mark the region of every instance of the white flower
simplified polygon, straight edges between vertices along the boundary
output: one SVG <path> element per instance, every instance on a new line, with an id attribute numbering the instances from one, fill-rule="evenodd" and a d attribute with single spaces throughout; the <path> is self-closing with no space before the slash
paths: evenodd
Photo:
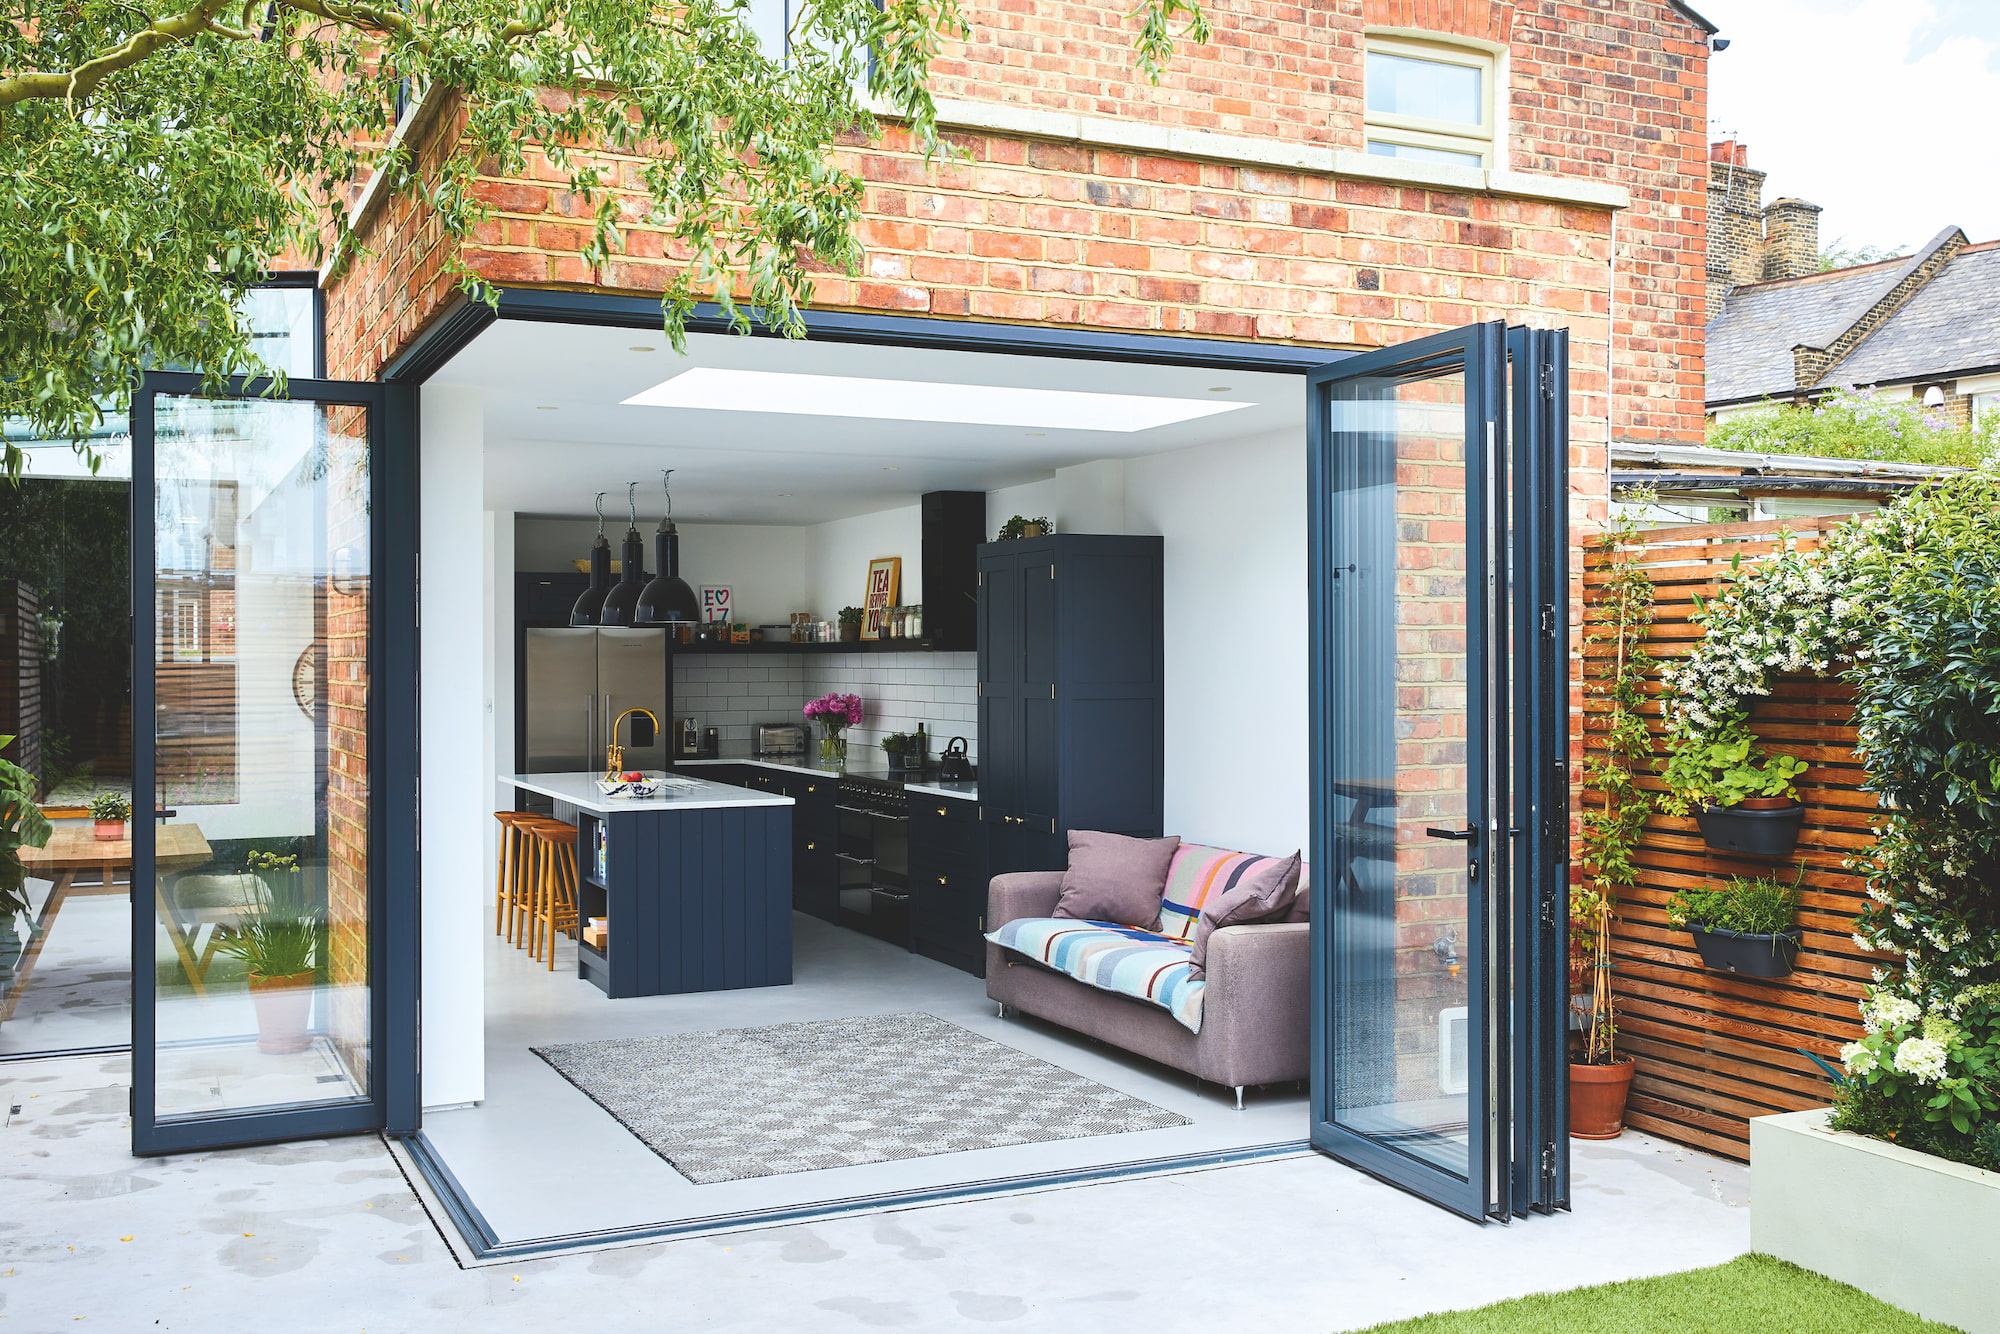
<path id="1" fill-rule="evenodd" d="M 1932 1082 L 1945 1074 L 1947 1053 L 1944 1045 L 1928 1038 L 1914 1037 L 1905 1040 L 1897 1047 L 1891 1062 L 1899 1072 L 1910 1075 L 1925 1083 Z"/>
<path id="2" fill-rule="evenodd" d="M 1895 1028 L 1915 1021 L 1921 1014 L 1921 1007 L 1906 998 L 1889 992 L 1878 992 L 1862 1005 L 1861 1011 L 1864 1024 L 1870 1032 L 1878 1032 L 1885 1028 Z"/>
<path id="3" fill-rule="evenodd" d="M 1876 1069 L 1878 1064 L 1875 1052 L 1861 1042 L 1854 1042 L 1841 1047 L 1840 1056 L 1849 1073 L 1862 1074 Z"/>

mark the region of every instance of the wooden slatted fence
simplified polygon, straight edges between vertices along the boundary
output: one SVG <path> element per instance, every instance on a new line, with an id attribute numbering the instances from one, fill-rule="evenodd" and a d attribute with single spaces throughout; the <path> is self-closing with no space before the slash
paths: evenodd
<path id="1" fill-rule="evenodd" d="M 1797 853 L 1789 863 L 1733 856 L 1707 850 L 1692 819 L 1653 815 L 1640 841 L 1640 883 L 1622 890 L 1613 950 L 1621 1045 L 1638 1063 L 1626 1122 L 1633 1128 L 1734 1158 L 1748 1158 L 1748 1117 L 1826 1104 L 1828 1078 L 1800 1049 L 1834 1060 L 1839 1047 L 1861 1034 L 1856 1008 L 1879 957 L 1852 941 L 1853 918 L 1867 902 L 1861 877 L 1845 869 L 1847 858 L 1870 845 L 1875 796 L 1859 789 L 1865 775 L 1853 751 L 1852 688 L 1835 678 L 1783 677 L 1751 713 L 1751 727 L 1770 749 L 1803 757 L 1810 765 L 1798 784 L 1807 813 Z M 1610 560 L 1635 556 L 1656 585 L 1655 620 L 1646 646 L 1656 663 L 1648 714 L 1657 760 L 1665 760 L 1657 665 L 1687 656 L 1702 631 L 1690 621 L 1694 595 L 1709 596 L 1723 586 L 1733 557 L 1749 558 L 1775 550 L 1782 529 L 1808 550 L 1839 518 L 1667 527 L 1642 533 L 1643 548 L 1614 557 L 1592 551 L 1585 559 L 1585 599 L 1604 586 Z M 1690 935 L 1668 924 L 1664 906 L 1675 890 L 1740 875 L 1791 874 L 1799 864 L 1806 868 L 1800 920 L 1806 932 L 1795 973 L 1781 980 L 1756 980 L 1704 969 Z M 1585 746 L 1602 745 L 1593 717 L 1603 705 L 1586 697 Z M 1640 787 L 1663 791 L 1657 774 L 1641 774 Z"/>

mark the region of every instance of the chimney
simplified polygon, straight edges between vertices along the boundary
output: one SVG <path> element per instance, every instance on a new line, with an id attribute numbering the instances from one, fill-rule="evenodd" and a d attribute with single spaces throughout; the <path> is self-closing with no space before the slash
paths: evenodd
<path id="1" fill-rule="evenodd" d="M 1708 229 L 1706 261 L 1710 320 L 1719 315 L 1723 295 L 1733 286 L 1760 281 L 1765 275 L 1764 211 L 1760 201 L 1766 174 L 1747 166 L 1747 148 L 1733 139 L 1711 143 L 1708 191 Z"/>
<path id="2" fill-rule="evenodd" d="M 1819 218 L 1821 207 L 1796 198 L 1780 198 L 1763 209 L 1764 238 L 1765 246 L 1762 277 L 1767 280 L 1797 277 L 1816 272 L 1819 268 Z"/>

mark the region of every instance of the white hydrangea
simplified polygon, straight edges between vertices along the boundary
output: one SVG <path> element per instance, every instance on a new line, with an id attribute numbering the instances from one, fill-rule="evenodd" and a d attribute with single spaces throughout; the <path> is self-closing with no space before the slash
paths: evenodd
<path id="1" fill-rule="evenodd" d="M 1863 1043 L 1855 1042 L 1841 1047 L 1840 1056 L 1848 1072 L 1855 1074 L 1864 1074 L 1876 1069 L 1878 1064 L 1875 1052 Z"/>
<path id="2" fill-rule="evenodd" d="M 1864 1025 L 1869 1033 L 1877 1033 L 1886 1028 L 1896 1028 L 1913 1022 L 1921 1016 L 1921 1008 L 1911 1000 L 1891 992 L 1878 992 L 1862 1005 L 1861 1010 Z"/>
<path id="3" fill-rule="evenodd" d="M 1942 1077 L 1946 1069 L 1947 1052 L 1944 1044 L 1925 1037 L 1910 1037 L 1899 1044 L 1892 1058 L 1893 1067 L 1900 1072 L 1915 1077 L 1919 1082 L 1930 1083 Z"/>

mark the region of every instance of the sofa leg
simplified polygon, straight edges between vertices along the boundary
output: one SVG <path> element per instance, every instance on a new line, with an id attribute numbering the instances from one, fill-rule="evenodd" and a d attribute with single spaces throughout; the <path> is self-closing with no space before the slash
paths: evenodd
<path id="1" fill-rule="evenodd" d="M 1004 1003 L 998 1003 L 998 1017 L 1004 1020 L 1006 1016 L 1006 1007 Z"/>
<path id="2" fill-rule="evenodd" d="M 1235 1100 L 1235 1108 L 1238 1112 L 1244 1110 L 1244 1086 L 1234 1086 Z"/>

